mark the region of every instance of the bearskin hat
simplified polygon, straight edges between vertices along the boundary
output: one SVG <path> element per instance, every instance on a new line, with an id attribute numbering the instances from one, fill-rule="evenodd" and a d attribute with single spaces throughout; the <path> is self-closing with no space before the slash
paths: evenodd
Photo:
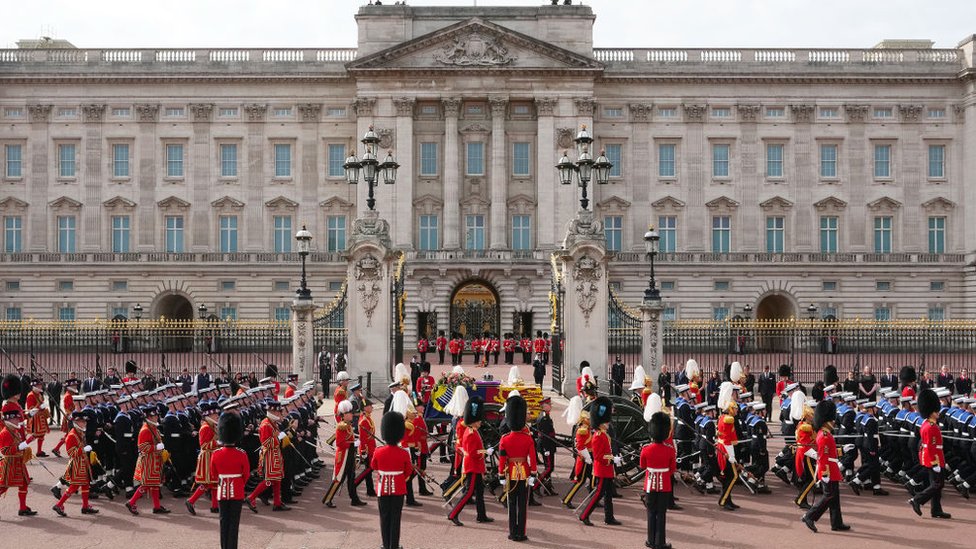
<path id="1" fill-rule="evenodd" d="M 830 385 L 836 384 L 839 380 L 839 379 L 836 367 L 832 365 L 827 365 L 823 371 L 823 382 L 825 386 Z"/>
<path id="2" fill-rule="evenodd" d="M 820 430 L 826 423 L 835 421 L 836 417 L 836 406 L 831 400 L 823 400 L 817 404 L 814 412 L 813 425 L 814 430 Z"/>
<path id="3" fill-rule="evenodd" d="M 662 412 L 658 412 L 653 414 L 648 424 L 648 430 L 651 440 L 658 443 L 662 443 L 669 437 L 671 430 L 671 420 L 669 416 Z"/>
<path id="4" fill-rule="evenodd" d="M 22 384 L 20 378 L 13 374 L 7 374 L 0 383 L 0 395 L 4 401 L 14 396 L 19 396 L 22 391 Z"/>
<path id="5" fill-rule="evenodd" d="M 464 424 L 469 425 L 483 420 L 485 413 L 485 407 L 483 398 L 476 395 L 469 398 L 469 399 L 465 406 L 464 419 Z"/>
<path id="6" fill-rule="evenodd" d="M 278 367 L 274 364 L 267 364 L 265 367 L 265 377 L 270 377 L 274 378 L 278 377 Z"/>
<path id="7" fill-rule="evenodd" d="M 217 428 L 219 441 L 226 446 L 234 446 L 238 444 L 243 437 L 243 421 L 240 415 L 235 412 L 229 411 L 221 414 L 218 420 Z"/>
<path id="8" fill-rule="evenodd" d="M 134 360 L 128 360 L 125 364 L 124 369 L 126 374 L 135 374 L 137 371 L 137 366 Z"/>
<path id="9" fill-rule="evenodd" d="M 520 396 L 510 396 L 507 399 L 505 405 L 505 419 L 507 427 L 513 432 L 521 431 L 526 426 L 527 412 L 527 404 L 524 398 Z"/>
<path id="10" fill-rule="evenodd" d="M 792 377 L 792 368 L 787 364 L 782 364 L 779 368 L 778 373 L 779 377 L 788 377 L 786 378 Z"/>
<path id="11" fill-rule="evenodd" d="M 917 400 L 917 410 L 920 416 L 926 419 L 935 412 L 939 411 L 941 407 L 938 396 L 934 390 L 930 389 L 924 389 L 919 394 Z"/>
<path id="12" fill-rule="evenodd" d="M 903 385 L 915 382 L 917 380 L 916 371 L 914 367 L 910 366 L 904 366 L 901 370 L 899 374 L 899 379 Z"/>
<path id="13" fill-rule="evenodd" d="M 818 402 L 824 399 L 824 392 L 825 384 L 821 381 L 817 381 L 812 388 L 812 392 L 811 397 Z"/>
<path id="14" fill-rule="evenodd" d="M 607 397 L 599 397 L 592 402 L 589 409 L 591 421 L 591 424 L 595 430 L 601 425 L 610 422 L 612 414 L 613 405 L 611 400 Z"/>
<path id="15" fill-rule="evenodd" d="M 381 435 L 384 442 L 388 445 L 396 445 L 403 439 L 405 432 L 405 419 L 403 415 L 394 411 L 390 411 L 383 415 L 381 422 Z"/>

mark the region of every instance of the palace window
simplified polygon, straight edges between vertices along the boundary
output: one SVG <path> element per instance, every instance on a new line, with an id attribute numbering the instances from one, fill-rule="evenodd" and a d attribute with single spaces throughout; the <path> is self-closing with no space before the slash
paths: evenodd
<path id="1" fill-rule="evenodd" d="M 273 218 L 273 245 L 275 253 L 290 253 L 292 250 L 292 217 L 287 215 L 275 215 Z"/>
<path id="2" fill-rule="evenodd" d="M 129 215 L 117 215 L 111 217 L 112 229 L 111 239 L 112 241 L 112 253 L 126 253 L 130 252 L 131 219 Z"/>

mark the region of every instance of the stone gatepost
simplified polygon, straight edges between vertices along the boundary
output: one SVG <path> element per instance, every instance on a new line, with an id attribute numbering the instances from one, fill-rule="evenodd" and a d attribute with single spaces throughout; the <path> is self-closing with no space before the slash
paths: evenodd
<path id="1" fill-rule="evenodd" d="M 595 374 L 604 378 L 608 357 L 608 303 L 607 256 L 603 228 L 591 210 L 580 210 L 575 218 L 569 222 L 563 247 L 558 253 L 562 268 L 562 277 L 565 294 L 563 309 L 563 335 L 565 342 L 562 394 L 575 394 L 575 380 L 579 375 L 581 361 L 588 361 Z M 601 383 L 606 384 L 606 379 L 600 379 Z"/>
<path id="2" fill-rule="evenodd" d="M 655 391 L 659 391 L 661 387 L 657 387 L 657 383 L 661 370 L 661 365 L 663 357 L 663 345 L 661 325 L 661 314 L 664 308 L 663 302 L 659 299 L 656 300 L 644 300 L 640 306 L 642 316 L 641 333 L 642 347 L 641 360 L 647 376 L 653 381 Z"/>
<path id="3" fill-rule="evenodd" d="M 313 315 L 316 307 L 311 298 L 296 297 L 292 303 L 292 371 L 298 374 L 300 382 L 318 379 L 318 373 L 315 361 L 313 322 Z"/>
<path id="4" fill-rule="evenodd" d="M 388 221 L 380 218 L 376 211 L 367 211 L 355 221 L 346 252 L 348 262 L 346 324 L 348 331 L 349 370 L 351 377 L 372 375 L 373 384 L 384 383 L 391 375 L 391 281 L 393 265 L 393 248 L 390 238 Z"/>

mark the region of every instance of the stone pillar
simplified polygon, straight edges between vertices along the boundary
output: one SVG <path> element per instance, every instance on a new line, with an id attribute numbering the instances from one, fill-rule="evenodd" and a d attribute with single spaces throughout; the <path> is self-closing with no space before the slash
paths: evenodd
<path id="1" fill-rule="evenodd" d="M 558 100 L 549 96 L 535 99 L 537 114 L 537 155 L 535 173 L 538 180 L 536 195 L 537 209 L 535 219 L 537 235 L 537 249 L 553 249 L 557 247 L 556 224 L 553 208 L 556 199 L 557 189 L 556 175 L 554 167 L 559 157 L 555 151 L 556 143 L 554 121 L 554 114 Z"/>
<path id="2" fill-rule="evenodd" d="M 418 172 L 414 164 L 416 156 L 414 151 L 413 126 L 413 114 L 415 99 L 411 97 L 401 97 L 392 99 L 396 113 L 395 147 L 394 154 L 397 161 L 400 165 L 398 172 L 398 180 L 392 190 L 394 197 L 392 205 L 395 209 L 394 233 L 397 239 L 395 244 L 398 249 L 414 249 L 414 213 L 413 208 L 415 176 Z"/>
<path id="3" fill-rule="evenodd" d="M 459 201 L 460 189 L 459 172 L 461 164 L 459 158 L 458 131 L 458 117 L 461 101 L 457 98 L 450 98 L 442 100 L 445 122 L 445 145 L 443 173 L 444 188 L 443 195 L 443 219 L 443 248 L 450 250 L 458 249 L 460 245 L 460 206 Z"/>
<path id="4" fill-rule="evenodd" d="M 297 373 L 301 382 L 317 379 L 317 370 L 315 362 L 314 349 L 313 314 L 316 307 L 311 299 L 304 299 L 296 297 L 292 304 L 292 372 Z"/>
<path id="5" fill-rule="evenodd" d="M 103 140 L 103 123 L 105 115 L 106 104 L 88 104 L 81 107 L 84 115 L 85 129 L 84 150 L 79 152 L 85 165 L 84 176 L 84 204 L 79 221 L 81 229 L 78 248 L 80 252 L 102 251 L 101 240 L 103 234 L 102 219 L 103 210 L 102 203 L 102 191 L 104 178 L 102 171 L 104 162 L 102 154 Z M 130 152 L 130 161 L 135 147 Z"/>
<path id="6" fill-rule="evenodd" d="M 641 360 L 647 376 L 656 384 L 661 371 L 661 364 L 663 356 L 663 346 L 661 326 L 661 314 L 664 308 L 664 303 L 660 300 L 648 301 L 644 300 L 640 306 L 642 319 L 641 330 L 642 349 Z"/>
<path id="7" fill-rule="evenodd" d="M 505 117 L 508 100 L 504 98 L 489 98 L 492 118 L 492 129 L 490 179 L 490 249 L 503 249 L 507 247 L 507 201 L 506 158 Z"/>
<path id="8" fill-rule="evenodd" d="M 608 302 L 607 259 L 603 229 L 592 211 L 582 209 L 569 224 L 563 247 L 559 252 L 560 256 L 565 297 L 563 316 L 563 335 L 565 339 L 565 351 L 563 363 L 564 393 L 575 391 L 575 380 L 579 375 L 581 361 L 588 361 L 595 371 L 605 371 L 608 343 Z"/>
<path id="9" fill-rule="evenodd" d="M 351 376 L 372 374 L 374 383 L 380 383 L 389 378 L 392 369 L 390 340 L 391 320 L 391 280 L 393 265 L 393 248 L 390 241 L 389 224 L 374 211 L 365 213 L 355 221 L 347 249 L 347 316 L 349 367 Z"/>

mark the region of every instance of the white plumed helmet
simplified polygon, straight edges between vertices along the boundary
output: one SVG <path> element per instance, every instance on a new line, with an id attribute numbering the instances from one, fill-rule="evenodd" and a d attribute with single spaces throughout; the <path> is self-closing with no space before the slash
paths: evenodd
<path id="1" fill-rule="evenodd" d="M 806 395 L 800 389 L 796 389 L 790 396 L 791 401 L 790 406 L 790 418 L 795 421 L 798 421 L 802 419 L 804 415 L 804 409 L 806 401 Z"/>
<path id="2" fill-rule="evenodd" d="M 579 422 L 583 407 L 583 402 L 579 395 L 576 395 L 571 398 L 567 407 L 563 414 L 563 416 L 569 426 L 574 426 Z"/>
<path id="3" fill-rule="evenodd" d="M 655 413 L 662 411 L 663 405 L 660 395 L 656 393 L 653 393 L 649 395 L 644 408 L 643 418 L 648 422 Z"/>
<path id="4" fill-rule="evenodd" d="M 700 371 L 698 363 L 695 359 L 689 359 L 686 363 L 685 370 L 685 374 L 690 383 L 694 378 L 700 375 Z"/>

